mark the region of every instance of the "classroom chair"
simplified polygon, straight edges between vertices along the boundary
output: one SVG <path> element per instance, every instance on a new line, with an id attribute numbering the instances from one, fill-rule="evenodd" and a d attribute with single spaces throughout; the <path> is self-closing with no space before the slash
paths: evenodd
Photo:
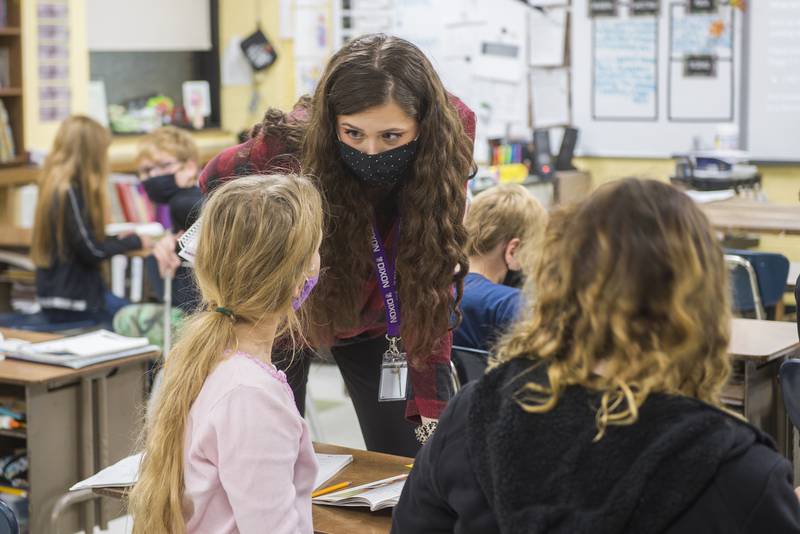
<path id="1" fill-rule="evenodd" d="M 488 363 L 489 353 L 486 351 L 458 346 L 453 346 L 451 350 L 451 361 L 453 365 L 460 384 L 463 385 L 469 382 L 479 379 L 485 372 Z"/>
<path id="2" fill-rule="evenodd" d="M 787 359 L 781 365 L 779 369 L 779 376 L 784 404 L 787 413 L 794 426 L 800 430 L 800 359 Z"/>
<path id="3" fill-rule="evenodd" d="M 19 534 L 20 530 L 18 521 L 12 508 L 5 502 L 0 499 L 0 534 Z"/>
<path id="4" fill-rule="evenodd" d="M 777 307 L 782 301 L 789 269 L 789 260 L 782 254 L 731 249 L 725 249 L 725 259 L 730 275 L 733 311 L 738 315 L 754 314 L 756 319 L 767 319 L 767 310 L 771 310 L 773 317 Z"/>

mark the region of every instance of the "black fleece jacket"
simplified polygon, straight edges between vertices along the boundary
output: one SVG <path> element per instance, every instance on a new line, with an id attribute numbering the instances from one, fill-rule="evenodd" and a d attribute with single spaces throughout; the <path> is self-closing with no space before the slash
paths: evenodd
<path id="1" fill-rule="evenodd" d="M 630 426 L 611 426 L 601 440 L 594 443 L 597 396 L 580 387 L 567 387 L 554 410 L 543 414 L 524 413 L 511 396 L 528 380 L 547 383 L 543 365 L 531 370 L 532 360 L 521 359 L 502 365 L 477 382 L 467 385 L 449 404 L 432 439 L 420 450 L 393 517 L 393 533 L 583 533 L 800 533 L 800 506 L 792 488 L 790 463 L 778 454 L 771 439 L 749 424 L 692 398 L 652 394 L 641 408 L 638 421 Z"/>

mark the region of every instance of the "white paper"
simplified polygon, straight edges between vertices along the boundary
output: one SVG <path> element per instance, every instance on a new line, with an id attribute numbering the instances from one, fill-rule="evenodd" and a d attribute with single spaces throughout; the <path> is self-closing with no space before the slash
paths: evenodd
<path id="1" fill-rule="evenodd" d="M 223 86 L 251 85 L 253 77 L 252 69 L 240 46 L 242 41 L 241 36 L 234 36 L 230 38 L 224 51 L 221 63 L 221 82 Z"/>
<path id="2" fill-rule="evenodd" d="M 333 493 L 312 499 L 313 503 L 317 504 L 352 507 L 367 506 L 373 511 L 394 506 L 400 497 L 407 475 L 403 474 L 358 486 L 341 490 Z"/>
<path id="3" fill-rule="evenodd" d="M 158 237 L 164 234 L 165 230 L 162 224 L 158 222 L 146 223 L 139 223 L 124 222 L 120 223 L 110 223 L 105 226 L 105 233 L 109 236 L 113 236 L 128 233 L 135 233 L 140 236 Z"/>
<path id="4" fill-rule="evenodd" d="M 30 344 L 25 348 L 25 352 L 40 354 L 63 354 L 89 357 L 115 353 L 147 346 L 149 341 L 144 337 L 127 337 L 105 330 L 98 330 L 85 334 L 62 338 L 50 341 Z"/>
<path id="5" fill-rule="evenodd" d="M 330 51 L 331 41 L 329 34 L 329 11 L 327 7 L 319 8 L 298 6 L 294 13 L 294 57 L 319 57 L 327 55 Z"/>
<path id="6" fill-rule="evenodd" d="M 569 98 L 569 84 L 568 69 L 563 68 L 543 69 L 533 69 L 531 80 L 533 107 L 533 125 L 538 128 L 570 124 Z"/>
<path id="7" fill-rule="evenodd" d="M 144 453 L 139 453 L 123 459 L 112 465 L 105 468 L 94 475 L 72 486 L 69 491 L 76 491 L 86 489 L 108 487 L 130 487 L 137 481 L 139 468 Z"/>
<path id="8" fill-rule="evenodd" d="M 125 292 L 126 280 L 126 274 L 128 262 L 127 256 L 119 254 L 121 255 L 116 255 L 111 258 L 111 290 L 114 295 L 120 298 L 126 298 Z"/>
<path id="9" fill-rule="evenodd" d="M 337 475 L 343 469 L 353 461 L 352 455 L 322 454 L 316 453 L 318 465 L 318 471 L 315 479 L 314 488 L 319 489 L 324 484 Z"/>
<path id="10" fill-rule="evenodd" d="M 593 21 L 594 26 L 593 103 L 592 107 L 595 120 L 600 119 L 641 119 L 656 120 L 658 113 L 658 71 L 657 21 L 650 18 L 624 19 L 609 18 L 599 18 Z"/>
<path id="11" fill-rule="evenodd" d="M 292 39 L 294 35 L 293 0 L 280 0 L 279 5 L 279 39 Z"/>
<path id="12" fill-rule="evenodd" d="M 566 27 L 567 13 L 566 9 L 552 8 L 543 12 L 532 8 L 529 14 L 530 23 L 528 32 L 530 53 L 529 60 L 530 65 L 535 67 L 560 66 L 564 64 L 565 59 Z"/>
<path id="13" fill-rule="evenodd" d="M 326 59 L 322 57 L 320 58 L 295 58 L 295 98 L 305 95 L 313 95 L 318 82 L 321 77 L 325 67 Z"/>
<path id="14" fill-rule="evenodd" d="M 183 104 L 188 116 L 192 117 L 199 113 L 206 117 L 211 114 L 211 103 L 209 82 L 204 80 L 197 80 L 183 82 L 182 87 Z"/>
<path id="15" fill-rule="evenodd" d="M 699 191 L 689 190 L 684 192 L 696 203 L 702 204 L 726 200 L 735 197 L 735 192 L 731 190 L 719 191 Z"/>
<path id="16" fill-rule="evenodd" d="M 682 61 L 670 61 L 669 70 L 670 79 L 669 90 L 669 120 L 731 122 L 734 117 L 734 79 L 733 63 L 729 61 L 717 60 L 715 76 L 684 76 L 684 65 Z"/>
<path id="17" fill-rule="evenodd" d="M 103 469 L 94 475 L 72 486 L 69 491 L 75 491 L 83 489 L 107 487 L 129 487 L 135 484 L 138 479 L 138 471 L 144 453 L 139 453 L 123 459 Z M 351 455 L 316 454 L 319 470 L 315 482 L 315 488 L 317 488 L 335 475 L 354 460 Z"/>
<path id="18" fill-rule="evenodd" d="M 94 119 L 105 127 L 109 127 L 108 109 L 105 85 L 104 81 L 100 80 L 91 80 L 88 85 L 88 108 L 87 112 L 88 116 Z"/>

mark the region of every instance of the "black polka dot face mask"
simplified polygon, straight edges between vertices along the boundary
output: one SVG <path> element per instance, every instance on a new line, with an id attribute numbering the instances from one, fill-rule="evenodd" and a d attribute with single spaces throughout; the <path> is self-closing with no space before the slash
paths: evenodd
<path id="1" fill-rule="evenodd" d="M 345 164 L 363 184 L 371 186 L 392 187 L 398 183 L 416 154 L 417 141 L 416 139 L 405 145 L 373 155 L 366 154 L 351 147 L 340 140 L 338 140 L 340 154 Z"/>

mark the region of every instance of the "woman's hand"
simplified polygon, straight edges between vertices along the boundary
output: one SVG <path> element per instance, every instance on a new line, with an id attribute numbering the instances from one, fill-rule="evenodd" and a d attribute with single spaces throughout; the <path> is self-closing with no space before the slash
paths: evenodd
<path id="1" fill-rule="evenodd" d="M 177 238 L 173 235 L 168 233 L 157 242 L 153 250 L 153 254 L 158 264 L 159 272 L 162 277 L 173 276 L 181 263 L 180 259 L 175 252 L 177 242 Z"/>

